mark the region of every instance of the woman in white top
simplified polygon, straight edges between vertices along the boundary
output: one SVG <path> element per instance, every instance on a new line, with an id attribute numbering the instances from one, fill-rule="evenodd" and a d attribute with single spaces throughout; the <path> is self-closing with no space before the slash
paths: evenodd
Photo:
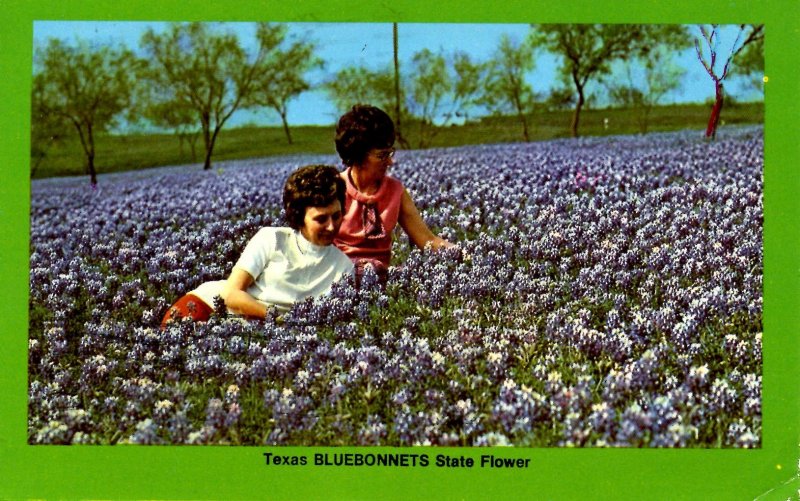
<path id="1" fill-rule="evenodd" d="M 247 245 L 227 280 L 206 282 L 184 296 L 169 308 L 162 321 L 162 330 L 170 319 L 188 316 L 199 321 L 207 321 L 214 307 L 214 298 L 219 295 L 224 301 L 229 313 L 251 318 L 264 318 L 271 307 L 286 312 L 296 302 L 312 296 L 319 296 L 329 292 L 332 284 L 353 271 L 352 261 L 332 244 L 341 224 L 346 186 L 337 169 L 331 166 L 311 165 L 300 168 L 289 176 L 284 187 L 283 204 L 289 228 L 266 227 L 259 230 Z"/>

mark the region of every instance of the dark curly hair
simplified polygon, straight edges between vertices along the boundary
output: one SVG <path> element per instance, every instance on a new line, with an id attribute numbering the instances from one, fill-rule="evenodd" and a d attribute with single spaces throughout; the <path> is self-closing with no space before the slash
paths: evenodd
<path id="1" fill-rule="evenodd" d="M 344 181 L 341 177 L 337 168 L 329 165 L 307 165 L 293 172 L 288 178 L 284 186 L 283 201 L 286 221 L 291 228 L 297 230 L 303 227 L 307 207 L 325 207 L 338 200 L 344 210 L 346 186 Z"/>
<path id="2" fill-rule="evenodd" d="M 393 122 L 389 115 L 379 108 L 369 105 L 357 104 L 351 110 L 340 117 L 335 132 L 335 141 L 336 149 L 345 166 L 351 166 L 361 164 L 371 149 L 380 149 L 392 147 L 395 141 L 395 130 Z"/>

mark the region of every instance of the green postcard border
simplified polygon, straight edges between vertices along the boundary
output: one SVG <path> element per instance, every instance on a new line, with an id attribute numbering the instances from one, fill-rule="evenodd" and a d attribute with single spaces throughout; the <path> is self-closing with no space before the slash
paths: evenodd
<path id="1" fill-rule="evenodd" d="M 605 1 L 589 7 L 592 2 L 507 1 L 497 5 L 481 0 L 440 0 L 436 5 L 424 0 L 362 3 L 325 0 L 212 2 L 167 0 L 114 2 L 86 1 L 3 0 L 4 27 L 0 32 L 0 94 L 3 98 L 0 199 L 0 222 L 4 235 L 0 242 L 0 274 L 7 280 L 0 292 L 0 380 L 5 396 L 0 402 L 0 498 L 242 499 L 433 498 L 447 499 L 533 497 L 539 499 L 605 498 L 729 499 L 782 497 L 797 493 L 800 426 L 800 394 L 797 383 L 800 349 L 795 333 L 799 310 L 797 245 L 800 240 L 797 194 L 800 177 L 794 173 L 800 150 L 794 118 L 800 115 L 798 65 L 800 13 L 797 0 L 777 0 L 766 6 L 752 2 L 713 0 L 678 0 L 658 2 Z M 32 22 L 38 19 L 153 20 L 449 22 L 589 22 L 718 23 L 766 22 L 767 41 L 765 155 L 763 445 L 759 450 L 459 449 L 408 449 L 403 452 L 477 457 L 486 453 L 531 459 L 531 467 L 523 470 L 408 468 L 345 468 L 264 466 L 264 447 L 27 446 L 27 312 L 30 188 L 28 164 Z M 352 452 L 364 449 L 270 448 L 272 452 L 312 455 L 317 452 Z"/>

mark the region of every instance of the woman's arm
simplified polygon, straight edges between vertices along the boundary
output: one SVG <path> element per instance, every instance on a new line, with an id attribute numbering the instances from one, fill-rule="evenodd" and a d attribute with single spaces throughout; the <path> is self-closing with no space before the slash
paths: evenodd
<path id="1" fill-rule="evenodd" d="M 221 295 L 227 307 L 234 313 L 248 317 L 265 318 L 268 310 L 266 305 L 258 301 L 245 290 L 254 282 L 254 278 L 246 271 L 240 268 L 234 267 L 223 288 Z"/>
<path id="2" fill-rule="evenodd" d="M 402 195 L 400 211 L 398 221 L 410 239 L 420 250 L 430 243 L 433 249 L 453 247 L 453 244 L 433 234 L 422 218 L 416 206 L 405 188 Z"/>

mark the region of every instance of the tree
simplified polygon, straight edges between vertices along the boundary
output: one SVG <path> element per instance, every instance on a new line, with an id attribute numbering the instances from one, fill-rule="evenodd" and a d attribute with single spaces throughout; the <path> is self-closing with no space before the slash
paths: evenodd
<path id="1" fill-rule="evenodd" d="M 666 94 L 679 88 L 686 70 L 673 62 L 674 48 L 663 45 L 659 45 L 650 50 L 646 57 L 639 57 L 624 64 L 625 84 L 609 84 L 609 93 L 612 100 L 621 105 L 635 109 L 637 113 L 637 120 L 641 133 L 646 133 L 649 125 L 649 115 L 652 110 L 663 98 Z M 637 78 L 634 77 L 634 66 L 640 70 Z"/>
<path id="2" fill-rule="evenodd" d="M 391 69 L 387 68 L 380 70 L 370 70 L 366 68 L 350 66 L 341 70 L 331 79 L 325 83 L 324 87 L 340 113 L 347 112 L 354 104 L 370 104 L 385 110 L 395 109 L 395 88 L 394 77 Z M 403 107 L 400 111 L 401 115 L 407 115 L 407 110 Z M 405 101 L 401 88 L 401 102 Z"/>
<path id="3" fill-rule="evenodd" d="M 55 114 L 42 112 L 43 90 L 45 81 L 41 79 L 34 79 L 32 89 L 31 114 L 31 177 L 35 176 L 42 162 L 47 156 L 51 147 L 63 142 L 71 126 L 63 117 Z"/>
<path id="4" fill-rule="evenodd" d="M 633 52 L 630 57 L 624 58 L 621 65 L 626 83 L 613 83 L 608 86 L 610 96 L 613 101 L 635 110 L 640 132 L 646 133 L 649 125 L 649 115 L 653 108 L 670 92 L 679 88 L 686 69 L 675 64 L 673 57 L 675 53 L 690 47 L 690 36 L 686 27 L 679 25 L 642 25 L 635 28 L 639 36 L 632 41 Z"/>
<path id="5" fill-rule="evenodd" d="M 435 54 L 426 48 L 414 54 L 407 84 L 411 91 L 407 101 L 408 110 L 419 123 L 419 147 L 423 148 L 430 145 L 437 132 L 438 128 L 445 125 L 456 117 L 467 117 L 469 109 L 477 104 L 484 90 L 485 78 L 485 65 L 473 62 L 467 53 L 457 52 L 450 58 L 441 53 Z"/>
<path id="6" fill-rule="evenodd" d="M 573 107 L 576 101 L 575 98 L 574 93 L 568 86 L 569 82 L 565 85 L 557 86 L 550 89 L 545 99 L 547 108 L 550 110 L 567 110 Z"/>
<path id="7" fill-rule="evenodd" d="M 199 121 L 194 110 L 189 107 L 178 107 L 176 103 L 164 102 L 151 102 L 146 105 L 144 114 L 151 123 L 155 126 L 172 130 L 179 141 L 179 152 L 183 156 L 183 146 L 184 142 L 188 143 L 190 147 L 192 161 L 196 161 L 196 144 L 201 132 L 199 125 Z"/>
<path id="8" fill-rule="evenodd" d="M 713 24 L 709 26 L 703 25 L 698 26 L 700 36 L 703 40 L 708 53 L 706 54 L 701 45 L 699 37 L 695 41 L 695 47 L 698 58 L 715 84 L 715 100 L 705 134 L 706 138 L 714 139 L 724 101 L 724 80 L 729 76 L 731 65 L 735 57 L 751 44 L 762 43 L 764 36 L 764 25 L 740 25 L 736 38 L 724 62 L 720 67 L 717 60 L 720 40 L 719 31 L 719 25 Z"/>
<path id="9" fill-rule="evenodd" d="M 315 47 L 313 43 L 305 41 L 294 41 L 288 48 L 281 48 L 286 39 L 287 29 L 286 25 L 279 25 L 263 23 L 259 27 L 258 36 L 262 46 L 271 48 L 264 63 L 256 74 L 251 95 L 249 99 L 254 105 L 272 108 L 279 114 L 288 143 L 292 145 L 292 141 L 287 118 L 289 101 L 300 94 L 310 89 L 310 85 L 304 76 L 309 70 L 323 66 L 323 61 L 313 55 Z"/>
<path id="10" fill-rule="evenodd" d="M 71 124 L 77 133 L 86 158 L 86 171 L 93 186 L 97 184 L 95 161 L 95 137 L 97 133 L 105 131 L 114 126 L 123 113 L 130 110 L 130 104 L 136 83 L 137 62 L 131 51 L 123 48 L 93 47 L 84 42 L 78 42 L 76 46 L 69 46 L 57 39 L 50 39 L 46 48 L 36 52 L 36 70 L 33 80 L 32 109 L 33 137 L 43 133 L 45 137 L 57 135 L 52 132 L 65 124 Z"/>
<path id="11" fill-rule="evenodd" d="M 611 71 L 611 62 L 628 54 L 641 46 L 636 44 L 643 38 L 643 27 L 639 25 L 566 24 L 542 24 L 533 26 L 531 40 L 535 46 L 547 49 L 562 58 L 560 73 L 571 81 L 577 93 L 577 97 L 571 125 L 571 131 L 573 138 L 578 136 L 580 113 L 586 101 L 585 89 L 589 81 L 607 74 Z"/>
<path id="12" fill-rule="evenodd" d="M 448 74 L 446 60 L 441 54 L 435 54 L 426 48 L 413 55 L 412 62 L 411 92 L 409 108 L 419 121 L 419 147 L 423 148 L 428 146 L 434 134 L 435 128 L 435 120 L 442 112 L 443 101 L 453 85 Z"/>
<path id="13" fill-rule="evenodd" d="M 187 24 L 175 23 L 167 33 L 159 34 L 150 29 L 142 36 L 141 45 L 152 61 L 146 78 L 152 85 L 154 100 L 180 110 L 191 109 L 199 117 L 205 148 L 204 169 L 210 169 L 213 150 L 218 134 L 231 115 L 246 104 L 246 99 L 252 90 L 254 77 L 272 47 L 265 45 L 267 37 L 258 37 L 259 44 L 257 52 L 251 59 L 241 47 L 237 37 L 230 33 L 219 34 L 212 31 L 208 24 L 195 22 Z M 264 28 L 260 24 L 259 31 Z"/>
<path id="14" fill-rule="evenodd" d="M 528 125 L 526 115 L 534 102 L 534 96 L 532 88 L 526 79 L 526 73 L 534 69 L 533 47 L 529 42 L 514 43 L 509 36 L 504 34 L 501 38 L 499 45 L 492 60 L 489 64 L 484 96 L 481 101 L 494 111 L 502 111 L 509 110 L 516 114 L 522 126 L 524 140 L 529 141 Z"/>
<path id="15" fill-rule="evenodd" d="M 484 63 L 473 61 L 467 53 L 463 52 L 456 52 L 453 57 L 452 62 L 454 86 L 453 91 L 452 107 L 450 111 L 447 115 L 448 120 L 454 116 L 463 116 L 465 120 L 468 118 L 470 109 L 479 104 L 486 82 L 487 70 L 488 66 Z"/>

